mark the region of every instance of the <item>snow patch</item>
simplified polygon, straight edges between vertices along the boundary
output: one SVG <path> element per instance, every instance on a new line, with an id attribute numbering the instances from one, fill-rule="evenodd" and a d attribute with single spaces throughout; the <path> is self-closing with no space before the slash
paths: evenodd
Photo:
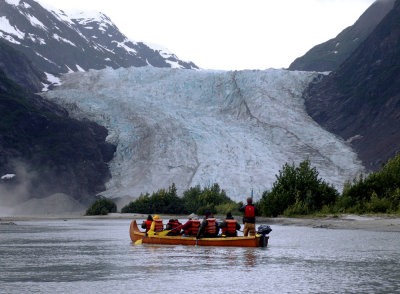
<path id="1" fill-rule="evenodd" d="M 79 72 L 85 72 L 85 70 L 77 64 L 76 63 L 76 67 Z"/>
<path id="2" fill-rule="evenodd" d="M 133 54 L 135 54 L 138 52 L 134 49 L 129 47 L 123 42 L 118 42 L 114 40 L 113 39 L 112 43 L 116 43 L 118 45 L 116 46 L 122 48 L 126 51 Z"/>
<path id="3" fill-rule="evenodd" d="M 50 60 L 42 55 L 36 51 L 35 50 L 35 54 L 47 61 L 55 65 L 56 65 L 56 63 Z"/>
<path id="4" fill-rule="evenodd" d="M 160 53 L 161 56 L 165 58 L 174 57 L 176 57 L 173 53 L 166 48 L 161 46 L 157 44 L 151 43 L 145 43 L 149 48 Z"/>
<path id="5" fill-rule="evenodd" d="M 0 17 L 0 30 L 8 34 L 14 35 L 20 39 L 24 39 L 25 37 L 25 33 L 21 32 L 16 26 L 11 25 L 8 19 L 4 16 Z"/>
<path id="6" fill-rule="evenodd" d="M 44 45 L 46 44 L 45 40 L 41 38 L 36 36 L 37 35 L 31 34 L 29 32 L 28 37 L 28 38 L 32 40 L 33 42 L 40 43 L 38 44 Z"/>
<path id="7" fill-rule="evenodd" d="M 177 61 L 165 60 L 166 62 L 167 63 L 171 65 L 171 68 L 184 68 L 184 67 L 180 65 Z"/>
<path id="8" fill-rule="evenodd" d="M 65 65 L 68 70 L 67 74 L 68 73 L 74 73 L 74 72 L 69 66 Z"/>
<path id="9" fill-rule="evenodd" d="M 7 174 L 3 175 L 0 179 L 3 180 L 9 180 L 15 177 L 17 175 L 13 174 Z"/>
<path id="10" fill-rule="evenodd" d="M 20 42 L 16 40 L 12 37 L 9 35 L 7 35 L 0 31 L 0 38 L 4 39 L 12 43 L 18 44 L 22 44 Z"/>
<path id="11" fill-rule="evenodd" d="M 48 29 L 44 24 L 35 17 L 29 14 L 25 14 L 25 15 L 28 19 L 32 25 L 33 26 L 41 28 L 47 31 Z"/>
<path id="12" fill-rule="evenodd" d="M 22 4 L 25 9 L 30 9 L 31 7 L 28 3 L 24 2 L 22 3 L 24 4 Z"/>
<path id="13" fill-rule="evenodd" d="M 53 38 L 59 41 L 61 41 L 65 43 L 69 44 L 75 47 L 77 47 L 76 45 L 67 39 L 64 38 L 56 34 L 53 34 Z"/>
<path id="14" fill-rule="evenodd" d="M 22 1 L 18 0 L 5 0 L 5 2 L 11 5 L 17 6 L 21 4 L 19 3 Z"/>

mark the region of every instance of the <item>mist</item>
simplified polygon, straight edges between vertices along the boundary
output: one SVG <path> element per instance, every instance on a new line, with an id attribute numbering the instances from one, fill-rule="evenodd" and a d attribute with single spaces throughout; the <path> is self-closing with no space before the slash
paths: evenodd
<path id="1" fill-rule="evenodd" d="M 62 216 L 83 215 L 85 211 L 85 207 L 71 196 L 64 193 L 55 193 L 43 198 L 33 198 L 32 193 L 32 186 L 39 181 L 45 181 L 45 179 L 40 179 L 40 176 L 36 172 L 32 171 L 27 164 L 19 161 L 15 161 L 11 165 L 15 167 L 11 174 L 15 174 L 15 176 L 11 178 L 5 178 L 0 180 L 0 216 L 51 216 Z"/>

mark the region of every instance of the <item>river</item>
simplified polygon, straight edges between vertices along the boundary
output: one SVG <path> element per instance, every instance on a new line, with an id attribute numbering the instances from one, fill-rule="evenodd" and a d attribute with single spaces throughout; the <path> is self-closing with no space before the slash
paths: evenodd
<path id="1" fill-rule="evenodd" d="M 133 245 L 129 237 L 130 220 L 72 219 L 68 220 L 46 220 L 16 221 L 16 225 L 0 225 L 0 293 L 171 293 L 282 293 L 400 293 L 400 233 L 356 230 L 338 230 L 293 226 L 271 225 L 270 241 L 267 248 L 240 248 L 177 246 Z"/>

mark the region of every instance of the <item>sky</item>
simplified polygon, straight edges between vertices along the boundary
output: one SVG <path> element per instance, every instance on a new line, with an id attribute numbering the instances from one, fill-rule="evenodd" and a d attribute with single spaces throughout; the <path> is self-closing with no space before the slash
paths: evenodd
<path id="1" fill-rule="evenodd" d="M 156 44 L 166 48 L 183 60 L 192 61 L 202 69 L 232 70 L 277 68 L 287 68 L 294 59 L 303 55 L 314 46 L 335 37 L 345 28 L 353 24 L 375 0 L 200 0 L 67 0 L 38 0 L 63 10 L 93 10 L 100 11 L 107 15 L 126 37 L 132 40 Z"/>

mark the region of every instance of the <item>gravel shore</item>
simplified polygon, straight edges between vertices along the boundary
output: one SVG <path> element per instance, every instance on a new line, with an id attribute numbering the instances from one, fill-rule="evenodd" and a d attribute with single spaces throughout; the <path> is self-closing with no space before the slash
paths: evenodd
<path id="1" fill-rule="evenodd" d="M 304 226 L 316 228 L 341 229 L 379 231 L 400 232 L 400 217 L 396 216 L 379 216 L 369 215 L 365 216 L 351 215 L 341 215 L 336 217 L 332 216 L 322 217 L 305 217 L 293 218 L 279 217 L 273 218 L 257 217 L 257 223 L 260 224 L 294 226 Z M 144 219 L 148 216 L 144 214 L 130 214 L 112 213 L 105 216 L 47 216 L 43 217 L 35 216 L 20 216 L 16 217 L 10 216 L 0 217 L 0 224 L 6 224 L 11 222 L 32 220 L 55 219 L 65 220 L 72 219 Z M 181 216 L 162 215 L 163 220 L 167 220 L 173 217 L 177 217 L 180 219 L 186 219 L 187 215 Z M 237 217 L 235 218 L 241 221 L 242 217 Z M 223 218 L 223 216 L 215 216 L 218 218 Z"/>

